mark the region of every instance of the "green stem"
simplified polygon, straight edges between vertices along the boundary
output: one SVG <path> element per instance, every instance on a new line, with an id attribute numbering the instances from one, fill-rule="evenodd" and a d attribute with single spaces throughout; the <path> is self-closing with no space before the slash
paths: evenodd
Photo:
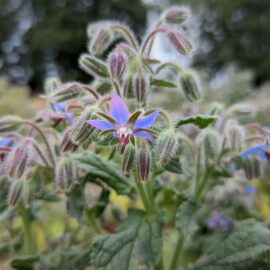
<path id="1" fill-rule="evenodd" d="M 25 250 L 26 254 L 30 255 L 31 254 L 33 253 L 33 244 L 31 230 L 30 211 L 29 209 L 25 208 L 23 204 L 20 204 L 18 207 L 18 212 L 20 213 L 22 221 L 24 232 Z"/>
<path id="2" fill-rule="evenodd" d="M 102 230 L 96 221 L 96 220 L 92 213 L 89 209 L 85 209 L 85 214 L 87 219 L 89 223 L 93 229 L 94 231 L 97 235 L 102 234 Z"/>
<path id="3" fill-rule="evenodd" d="M 162 252 L 160 259 L 158 263 L 155 267 L 155 270 L 163 270 L 164 269 L 163 254 Z"/>
<path id="4" fill-rule="evenodd" d="M 195 198 L 197 198 L 198 199 L 201 195 L 208 181 L 208 180 L 212 173 L 213 169 L 213 167 L 212 166 L 208 166 L 203 175 L 196 188 L 195 193 Z"/>
<path id="5" fill-rule="evenodd" d="M 155 204 L 153 192 L 153 178 L 152 178 L 148 180 L 146 184 L 146 189 L 148 196 L 150 207 L 153 212 L 155 208 Z"/>
<path id="6" fill-rule="evenodd" d="M 178 265 L 179 258 L 181 253 L 181 248 L 182 250 L 183 244 L 184 242 L 182 237 L 179 236 L 177 240 L 173 255 L 171 263 L 170 262 L 169 270 L 176 270 Z"/>
<path id="7" fill-rule="evenodd" d="M 135 180 L 135 184 L 138 192 L 143 203 L 144 207 L 147 212 L 151 212 L 151 207 L 149 203 L 142 183 L 138 178 L 136 175 Z"/>

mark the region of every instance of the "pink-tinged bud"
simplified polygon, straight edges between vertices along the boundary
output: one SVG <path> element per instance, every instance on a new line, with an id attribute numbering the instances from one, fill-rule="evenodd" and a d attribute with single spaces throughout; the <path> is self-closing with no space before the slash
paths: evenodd
<path id="1" fill-rule="evenodd" d="M 61 84 L 56 90 L 56 91 L 51 94 L 51 96 L 54 102 L 61 102 L 69 100 L 77 97 L 81 95 L 82 94 L 82 90 L 78 82 L 70 82 L 69 83 Z"/>
<path id="2" fill-rule="evenodd" d="M 135 91 L 135 95 L 138 102 L 139 103 L 143 103 L 145 100 L 147 93 L 147 91 L 149 87 L 149 82 L 144 76 L 140 75 L 136 75 L 134 81 Z"/>
<path id="3" fill-rule="evenodd" d="M 79 64 L 82 70 L 83 70 L 87 73 L 92 76 L 105 77 L 106 79 L 109 75 L 108 70 L 106 64 L 102 61 L 88 54 L 82 54 L 79 59 Z"/>
<path id="4" fill-rule="evenodd" d="M 23 188 L 23 181 L 21 181 L 15 180 L 14 182 L 13 180 L 9 188 L 8 197 L 8 204 L 11 206 L 15 206 L 17 203 L 21 198 L 21 196 Z"/>
<path id="5" fill-rule="evenodd" d="M 180 7 L 172 7 L 165 11 L 164 18 L 167 23 L 174 24 L 180 24 L 186 21 L 190 16 L 190 11 L 188 8 Z"/>
<path id="6" fill-rule="evenodd" d="M 181 75 L 180 81 L 182 88 L 183 93 L 185 97 L 188 101 L 193 102 L 198 100 L 201 99 L 202 96 L 201 91 L 198 80 L 196 76 L 190 72 L 186 72 Z"/>
<path id="7" fill-rule="evenodd" d="M 117 81 L 121 81 L 123 77 L 124 73 L 126 69 L 127 63 L 127 57 L 123 50 L 124 49 L 119 48 L 117 49 L 109 55 L 108 61 L 110 70 L 110 73 L 113 80 Z"/>
<path id="8" fill-rule="evenodd" d="M 122 170 L 125 175 L 128 175 L 133 166 L 135 159 L 135 149 L 133 145 L 129 144 L 126 148 L 123 155 L 122 166 Z"/>
<path id="9" fill-rule="evenodd" d="M 73 186 L 77 181 L 78 173 L 77 175 L 77 170 L 73 161 L 73 160 L 65 156 L 60 159 L 56 166 L 55 171 L 55 180 L 56 188 L 60 191 L 66 192 L 70 191 Z"/>
<path id="10" fill-rule="evenodd" d="M 70 151 L 74 152 L 79 147 L 73 143 L 72 143 L 71 139 L 71 135 L 73 131 L 73 126 L 69 126 L 69 128 L 68 126 L 64 132 L 60 146 L 61 151 L 64 152 Z"/>
<path id="11" fill-rule="evenodd" d="M 175 132 L 171 130 L 166 130 L 160 134 L 157 141 L 156 152 L 156 162 L 160 167 L 164 167 L 170 160 L 175 154 L 177 150 L 178 146 L 178 141 Z"/>
<path id="12" fill-rule="evenodd" d="M 94 112 L 94 111 L 91 107 L 90 109 L 86 109 L 78 118 L 74 124 L 71 133 L 71 140 L 73 144 L 78 145 L 85 142 L 92 134 L 95 129 L 94 127 L 86 123 L 87 120 L 96 118 Z"/>
<path id="13" fill-rule="evenodd" d="M 137 172 L 138 176 L 141 181 L 146 181 L 148 178 L 150 170 L 151 162 L 151 154 L 149 150 L 146 146 L 147 145 L 143 145 L 143 146 L 138 152 L 136 156 L 136 160 Z"/>
<path id="14" fill-rule="evenodd" d="M 13 149 L 12 150 L 9 154 L 7 158 L 6 165 L 6 174 L 11 178 L 19 179 L 20 178 L 24 175 L 27 170 L 31 155 L 31 151 L 32 143 L 31 139 L 24 139 L 23 141 L 18 144 L 18 146 Z"/>
<path id="15" fill-rule="evenodd" d="M 0 117 L 0 133 L 4 133 L 13 131 L 17 130 L 20 126 L 22 122 L 22 119 L 20 117 L 14 116 L 3 116 L 5 117 Z"/>
<path id="16" fill-rule="evenodd" d="M 190 42 L 187 40 L 185 38 L 181 33 L 172 31 L 170 31 L 166 33 L 171 43 L 175 48 L 178 52 L 184 55 L 188 55 L 191 54 L 192 50 L 192 46 Z"/>
<path id="17" fill-rule="evenodd" d="M 94 55 L 100 55 L 104 53 L 108 48 L 112 42 L 113 40 L 113 33 L 110 32 L 109 28 L 103 27 L 105 28 L 99 28 L 95 33 L 93 37 L 90 42 L 89 47 L 89 51 Z"/>

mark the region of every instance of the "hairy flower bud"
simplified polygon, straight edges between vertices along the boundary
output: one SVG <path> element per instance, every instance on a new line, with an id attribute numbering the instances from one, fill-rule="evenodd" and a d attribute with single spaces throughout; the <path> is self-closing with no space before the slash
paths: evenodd
<path id="1" fill-rule="evenodd" d="M 81 95 L 82 91 L 81 87 L 80 87 L 79 83 L 75 82 L 70 82 L 68 83 L 62 84 L 51 94 L 51 98 L 52 98 L 54 102 L 61 102 L 69 100 L 77 97 Z"/>
<path id="2" fill-rule="evenodd" d="M 106 64 L 100 60 L 88 54 L 82 54 L 79 59 L 79 64 L 82 69 L 87 73 L 95 77 L 95 76 L 102 77 L 108 77 L 108 70 Z"/>
<path id="3" fill-rule="evenodd" d="M 216 102 L 213 103 L 209 105 L 211 106 L 208 107 L 207 114 L 214 115 L 220 115 L 224 110 L 224 105 L 220 103 Z"/>
<path id="4" fill-rule="evenodd" d="M 113 80 L 117 81 L 121 81 L 123 77 L 124 73 L 126 69 L 127 61 L 127 57 L 123 50 L 119 48 L 117 49 L 109 55 L 108 62 L 109 64 L 110 74 Z"/>
<path id="5" fill-rule="evenodd" d="M 128 98 L 133 98 L 134 96 L 134 82 L 133 77 L 130 73 L 124 80 L 123 86 L 124 90 L 124 96 Z"/>
<path id="6" fill-rule="evenodd" d="M 228 113 L 230 113 L 234 115 L 239 118 L 249 118 L 253 116 L 255 111 L 255 107 L 249 104 L 237 104 L 235 105 L 234 105 L 228 109 Z"/>
<path id="7" fill-rule="evenodd" d="M 170 160 L 175 154 L 177 150 L 178 146 L 178 141 L 175 132 L 171 130 L 165 130 L 167 131 L 163 131 L 159 136 L 157 141 L 156 154 L 156 162 L 159 166 L 164 167 Z"/>
<path id="8" fill-rule="evenodd" d="M 49 96 L 56 92 L 61 85 L 62 84 L 61 80 L 57 77 L 51 77 L 46 79 L 44 85 L 44 89 L 47 95 Z"/>
<path id="9" fill-rule="evenodd" d="M 182 74 L 180 80 L 182 88 L 183 93 L 185 97 L 188 101 L 193 102 L 199 100 L 201 97 L 201 91 L 200 89 L 198 80 L 196 76 L 190 72 L 186 72 Z"/>
<path id="10" fill-rule="evenodd" d="M 73 143 L 72 143 L 71 139 L 71 135 L 73 131 L 73 126 L 68 126 L 64 132 L 60 146 L 61 151 L 64 152 L 71 151 L 73 152 L 79 147 Z"/>
<path id="11" fill-rule="evenodd" d="M 32 198 L 32 194 L 31 181 L 30 181 L 27 179 L 26 179 L 22 181 L 23 183 L 23 189 L 22 187 L 21 197 L 25 205 L 25 206 L 29 206 Z"/>
<path id="12" fill-rule="evenodd" d="M 130 145 L 127 145 L 123 155 L 122 168 L 123 173 L 126 175 L 128 175 L 133 166 L 135 159 L 135 150 L 133 145 L 129 144 Z"/>
<path id="13" fill-rule="evenodd" d="M 20 117 L 14 116 L 3 116 L 5 117 L 0 117 L 0 133 L 4 133 L 13 131 L 17 130 L 20 126 L 21 122 L 22 124 L 22 119 Z"/>
<path id="14" fill-rule="evenodd" d="M 178 52 L 184 55 L 190 55 L 192 51 L 192 46 L 190 42 L 186 39 L 185 38 L 181 33 L 173 31 L 169 31 L 168 33 L 167 31 L 167 35 L 171 43 L 175 48 Z"/>
<path id="15" fill-rule="evenodd" d="M 93 119 L 94 119 L 93 115 L 95 115 L 94 112 L 94 111 L 91 107 L 90 109 L 86 109 L 78 118 L 74 124 L 71 133 L 71 140 L 73 144 L 78 145 L 86 141 L 91 135 L 95 129 L 94 127 L 86 123 L 86 120 Z"/>
<path id="16" fill-rule="evenodd" d="M 164 18 L 167 23 L 176 24 L 180 24 L 186 21 L 190 16 L 190 11 L 188 8 L 175 6 L 170 8 L 166 11 L 165 10 Z"/>
<path id="17" fill-rule="evenodd" d="M 145 100 L 147 93 L 147 91 L 149 87 L 149 82 L 144 76 L 140 75 L 136 75 L 134 81 L 135 91 L 135 95 L 138 102 L 139 103 L 143 103 Z"/>
<path id="18" fill-rule="evenodd" d="M 137 172 L 138 176 L 141 181 L 145 181 L 148 179 L 149 171 L 150 173 L 151 159 L 151 154 L 149 150 L 146 146 L 147 145 L 143 145 L 143 147 L 139 149 L 139 150 L 136 156 L 136 162 Z"/>
<path id="19" fill-rule="evenodd" d="M 8 204 L 11 206 L 15 206 L 18 201 L 20 200 L 22 191 L 23 189 L 23 181 L 19 180 L 20 181 L 16 180 L 14 182 L 13 180 L 9 188 L 8 197 Z"/>
<path id="20" fill-rule="evenodd" d="M 228 120 L 225 126 L 225 136 L 228 147 L 232 149 L 233 151 L 237 153 L 241 152 L 245 137 L 244 129 L 237 124 L 236 121 L 232 120 Z"/>
<path id="21" fill-rule="evenodd" d="M 105 52 L 113 41 L 113 33 L 111 32 L 110 31 L 108 27 L 101 27 L 97 30 L 96 30 L 94 35 L 90 42 L 89 46 L 89 50 L 92 54 L 96 55 L 100 55 Z"/>
<path id="22" fill-rule="evenodd" d="M 15 148 L 9 153 L 7 162 L 6 163 L 6 172 L 9 177 L 17 179 L 21 178 L 27 170 L 27 167 L 30 160 L 30 156 L 32 143 L 31 139 L 28 138 L 19 143 L 17 147 L 13 147 Z"/>
<path id="23" fill-rule="evenodd" d="M 77 179 L 77 170 L 73 161 L 73 160 L 65 156 L 59 160 L 59 161 L 56 166 L 55 173 L 55 180 L 56 188 L 61 191 L 66 192 L 70 191 L 74 184 L 76 183 Z"/>
<path id="24" fill-rule="evenodd" d="M 253 157 L 248 157 L 243 160 L 243 167 L 245 174 L 245 175 L 248 180 L 259 179 L 261 178 L 262 174 L 262 166 L 258 157 L 252 156 Z"/>

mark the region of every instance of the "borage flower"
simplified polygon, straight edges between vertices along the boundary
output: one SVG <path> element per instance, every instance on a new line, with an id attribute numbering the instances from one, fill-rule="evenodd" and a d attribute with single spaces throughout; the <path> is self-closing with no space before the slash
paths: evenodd
<path id="1" fill-rule="evenodd" d="M 153 112 L 141 117 L 142 111 L 135 111 L 133 114 L 129 115 L 129 111 L 127 106 L 123 99 L 116 94 L 112 93 L 109 111 L 109 115 L 99 112 L 98 114 L 106 120 L 88 120 L 87 123 L 105 132 L 113 132 L 114 137 L 119 138 L 120 148 L 120 152 L 123 153 L 126 145 L 131 141 L 134 145 L 134 136 L 142 137 L 148 140 L 152 140 L 152 136 L 150 134 L 155 134 L 155 132 L 149 128 L 155 121 L 160 111 L 159 108 Z"/>
<path id="2" fill-rule="evenodd" d="M 252 155 L 257 155 L 262 159 L 267 161 L 270 162 L 270 146 L 267 144 L 259 144 L 254 146 L 253 146 L 244 151 L 240 154 L 240 157 L 246 157 Z"/>
<path id="3" fill-rule="evenodd" d="M 52 105 L 55 111 L 59 113 L 59 116 L 57 117 L 55 117 L 55 119 L 57 122 L 57 123 L 63 119 L 65 119 L 70 125 L 74 123 L 74 117 L 73 113 L 68 111 L 66 102 L 55 102 L 57 103 L 53 103 Z"/>

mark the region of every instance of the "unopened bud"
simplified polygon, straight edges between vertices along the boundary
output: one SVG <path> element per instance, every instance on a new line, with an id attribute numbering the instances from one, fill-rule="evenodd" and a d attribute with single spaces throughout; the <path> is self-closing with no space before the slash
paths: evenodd
<path id="1" fill-rule="evenodd" d="M 115 51 L 110 54 L 108 59 L 110 71 L 111 76 L 113 80 L 120 81 L 122 80 L 124 73 L 126 69 L 127 61 L 127 57 L 124 52 L 124 51 L 120 49 L 116 49 Z"/>
<path id="2" fill-rule="evenodd" d="M 165 12 L 164 17 L 164 18 L 167 23 L 176 24 L 180 24 L 187 20 L 190 16 L 190 10 L 186 8 L 182 7 L 171 7 Z"/>
<path id="3" fill-rule="evenodd" d="M 262 166 L 259 159 L 257 157 L 253 156 L 254 157 L 248 157 L 243 160 L 243 167 L 245 174 L 245 175 L 248 180 L 259 179 L 261 178 L 262 174 Z"/>
<path id="4" fill-rule="evenodd" d="M 168 37 L 171 43 L 175 48 L 178 52 L 184 55 L 188 55 L 191 54 L 192 50 L 192 46 L 190 42 L 186 39 L 185 38 L 181 33 L 173 31 L 169 31 L 167 34 Z"/>
<path id="5" fill-rule="evenodd" d="M 123 173 L 126 175 L 128 175 L 133 166 L 135 159 L 135 152 L 134 145 L 133 147 L 130 143 L 129 145 L 127 145 L 123 155 L 122 168 Z"/>
<path id="6" fill-rule="evenodd" d="M 237 124 L 236 121 L 232 120 L 228 120 L 225 126 L 225 136 L 228 147 L 237 153 L 241 152 L 245 137 L 244 129 Z"/>
<path id="7" fill-rule="evenodd" d="M 92 54 L 96 55 L 100 55 L 104 53 L 108 48 L 112 42 L 113 40 L 113 35 L 108 28 L 104 27 L 105 28 L 99 28 L 95 33 L 93 37 L 90 42 L 89 46 L 89 50 Z"/>
<path id="8" fill-rule="evenodd" d="M 73 143 L 72 143 L 71 139 L 71 135 L 73 131 L 73 126 L 68 126 L 64 132 L 60 146 L 61 151 L 64 152 L 71 151 L 73 152 L 79 147 Z"/>
<path id="9" fill-rule="evenodd" d="M 77 97 L 81 95 L 82 91 L 81 87 L 80 87 L 79 83 L 74 82 L 70 82 L 68 83 L 62 84 L 58 87 L 56 91 L 51 94 L 51 96 L 54 102 L 61 102 L 69 100 Z"/>
<path id="10" fill-rule="evenodd" d="M 124 96 L 128 98 L 133 98 L 134 96 L 134 82 L 133 77 L 132 75 L 128 75 L 124 80 L 124 86 L 123 84 L 124 92 Z"/>
<path id="11" fill-rule="evenodd" d="M 224 105 L 221 103 L 215 102 L 211 104 L 210 105 L 208 108 L 207 114 L 212 115 L 220 115 L 224 110 Z"/>
<path id="12" fill-rule="evenodd" d="M 45 81 L 44 85 L 44 89 L 47 95 L 50 95 L 56 92 L 61 85 L 62 84 L 61 80 L 57 77 L 50 77 L 52 78 L 47 78 Z"/>
<path id="13" fill-rule="evenodd" d="M 8 159 L 6 163 L 6 172 L 9 177 L 17 179 L 21 178 L 27 170 L 28 165 L 30 160 L 31 148 L 32 143 L 31 139 L 25 139 L 16 147 L 14 147 L 7 157 Z"/>
<path id="14" fill-rule="evenodd" d="M 22 190 L 21 197 L 23 201 L 25 206 L 28 207 L 30 204 L 32 198 L 32 194 L 31 181 L 27 179 L 22 181 L 23 182 L 23 186 Z"/>
<path id="15" fill-rule="evenodd" d="M 135 75 L 134 87 L 135 85 L 135 95 L 138 102 L 139 103 L 143 103 L 145 100 L 147 93 L 147 91 L 149 87 L 149 82 L 145 77 L 141 75 L 137 75 L 136 77 Z"/>
<path id="16" fill-rule="evenodd" d="M 193 102 L 199 100 L 201 97 L 201 90 L 200 90 L 198 81 L 195 75 L 189 72 L 186 72 L 182 74 L 180 80 L 182 88 L 183 93 L 185 97 L 188 101 Z"/>
<path id="17" fill-rule="evenodd" d="M 55 180 L 56 188 L 61 191 L 66 192 L 70 191 L 74 184 L 76 183 L 77 179 L 77 170 L 73 161 L 73 160 L 65 156 L 60 159 L 56 166 L 55 173 Z"/>
<path id="18" fill-rule="evenodd" d="M 102 77 L 108 77 L 108 70 L 106 64 L 100 60 L 88 54 L 82 54 L 79 59 L 79 64 L 82 69 L 87 73 L 95 77 L 95 76 Z"/>
<path id="19" fill-rule="evenodd" d="M 151 154 L 149 150 L 146 146 L 147 145 L 143 145 L 143 147 L 139 149 L 139 150 L 136 156 L 136 160 L 137 172 L 138 176 L 141 181 L 145 181 L 148 179 L 149 171 L 150 173 L 151 159 Z"/>
<path id="20" fill-rule="evenodd" d="M 156 161 L 157 163 L 160 167 L 164 167 L 171 159 L 175 154 L 177 150 L 178 146 L 178 141 L 175 132 L 170 130 L 166 130 L 160 134 L 157 141 L 156 156 Z"/>
<path id="21" fill-rule="evenodd" d="M 11 206 L 15 206 L 17 202 L 21 199 L 21 195 L 23 188 L 23 181 L 21 180 L 14 180 L 16 181 L 12 181 L 11 186 L 10 184 L 8 195 L 8 204 Z"/>
<path id="22" fill-rule="evenodd" d="M 206 164 L 208 164 L 212 161 L 216 159 L 219 154 L 220 150 L 221 140 L 220 136 L 216 131 L 209 129 L 207 130 L 205 130 L 200 136 L 199 140 L 199 144 L 201 144 L 201 151 L 203 151 L 202 155 L 205 157 Z"/>
<path id="23" fill-rule="evenodd" d="M 74 124 L 73 127 L 71 134 L 71 140 L 73 144 L 78 145 L 86 141 L 91 135 L 95 129 L 94 127 L 86 123 L 86 121 L 90 119 L 94 119 L 93 114 L 94 116 L 94 111 L 91 107 L 90 109 L 86 109 L 78 118 Z"/>
<path id="24" fill-rule="evenodd" d="M 234 105 L 228 109 L 228 112 L 234 115 L 239 118 L 249 118 L 253 116 L 255 112 L 255 107 L 249 104 L 237 104 L 235 105 Z"/>
<path id="25" fill-rule="evenodd" d="M 17 130 L 20 126 L 21 122 L 22 124 L 22 119 L 20 117 L 14 116 L 3 116 L 5 117 L 0 117 L 0 133 L 4 133 L 13 131 Z"/>

